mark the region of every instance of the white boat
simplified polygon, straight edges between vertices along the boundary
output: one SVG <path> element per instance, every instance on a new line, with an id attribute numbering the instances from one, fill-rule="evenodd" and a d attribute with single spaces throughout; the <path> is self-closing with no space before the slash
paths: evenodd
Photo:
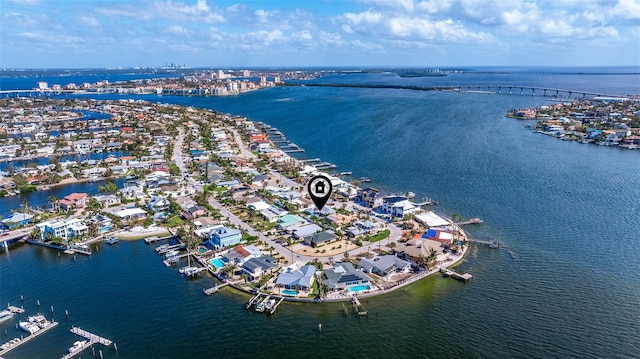
<path id="1" fill-rule="evenodd" d="M 155 251 L 159 253 L 165 250 L 171 246 L 168 244 L 163 244 L 155 248 Z"/>
<path id="2" fill-rule="evenodd" d="M 189 277 L 194 276 L 198 274 L 202 271 L 206 269 L 204 268 L 203 268 L 192 266 L 187 266 L 179 269 L 180 273 L 187 277 Z"/>
<path id="3" fill-rule="evenodd" d="M 104 240 L 104 242 L 110 245 L 111 245 L 115 244 L 119 242 L 119 238 L 114 236 Z"/>
<path id="4" fill-rule="evenodd" d="M 168 259 L 172 257 L 174 257 L 178 255 L 179 253 L 180 252 L 176 250 L 172 250 L 165 253 L 165 258 Z"/>
<path id="5" fill-rule="evenodd" d="M 4 322 L 5 321 L 10 320 L 13 316 L 14 315 L 11 311 L 7 310 L 4 310 L 0 311 L 0 323 Z"/>
<path id="6" fill-rule="evenodd" d="M 83 340 L 81 341 L 77 341 L 68 349 L 69 353 L 72 353 L 81 350 L 83 347 L 88 341 L 87 340 Z"/>
<path id="7" fill-rule="evenodd" d="M 35 324 L 40 328 L 44 328 L 50 324 L 51 322 L 46 319 L 43 314 L 39 314 L 37 315 L 28 317 L 28 321 Z"/>
<path id="8" fill-rule="evenodd" d="M 266 302 L 265 307 L 266 311 L 269 312 L 273 309 L 276 303 L 276 299 L 271 299 Z"/>
<path id="9" fill-rule="evenodd" d="M 19 322 L 19 328 L 28 333 L 33 334 L 40 330 L 40 327 L 35 323 L 34 323 L 27 321 L 23 321 Z"/>

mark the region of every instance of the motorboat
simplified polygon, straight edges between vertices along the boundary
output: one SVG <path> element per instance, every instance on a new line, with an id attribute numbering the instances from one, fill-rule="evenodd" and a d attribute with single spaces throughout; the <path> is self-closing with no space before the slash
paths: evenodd
<path id="1" fill-rule="evenodd" d="M 83 341 L 78 341 L 74 342 L 72 346 L 68 349 L 69 353 L 73 353 L 77 351 L 81 350 L 88 341 L 86 340 L 81 340 Z"/>
<path id="2" fill-rule="evenodd" d="M 104 241 L 104 242 L 110 245 L 111 245 L 115 244 L 119 242 L 119 238 L 114 236 L 109 238 L 105 240 Z"/>
<path id="3" fill-rule="evenodd" d="M 42 329 L 49 325 L 51 322 L 46 319 L 43 314 L 39 314 L 37 315 L 28 317 L 28 321 L 35 324 L 41 329 Z"/>
<path id="4" fill-rule="evenodd" d="M 180 252 L 176 250 L 172 250 L 165 253 L 165 258 L 168 259 L 172 257 L 176 257 Z"/>
<path id="5" fill-rule="evenodd" d="M 20 322 L 19 323 L 19 328 L 28 333 L 33 334 L 40 330 L 40 327 L 35 323 L 28 321 L 22 321 Z"/>

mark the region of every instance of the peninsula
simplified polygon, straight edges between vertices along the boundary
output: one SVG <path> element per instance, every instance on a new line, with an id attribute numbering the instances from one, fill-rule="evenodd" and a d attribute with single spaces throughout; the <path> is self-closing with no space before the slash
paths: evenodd
<path id="1" fill-rule="evenodd" d="M 134 100 L 38 99 L 2 99 L 3 120 L 0 129 L 0 158 L 13 162 L 0 175 L 1 189 L 8 195 L 81 180 L 102 181 L 98 193 L 73 193 L 61 198 L 50 198 L 48 208 L 34 208 L 27 203 L 2 222 L 5 229 L 4 243 L 29 236 L 29 242 L 83 254 L 91 254 L 90 244 L 98 240 L 114 243 L 119 239 L 146 239 L 150 243 L 175 236 L 181 242 L 170 250 L 167 243 L 159 247 L 168 267 L 187 255 L 202 267 L 189 266 L 180 270 L 186 275 L 196 275 L 201 271 L 187 268 L 206 268 L 226 284 L 254 294 L 300 301 L 336 301 L 385 293 L 440 271 L 466 281 L 470 278 L 445 269 L 462 259 L 470 242 L 460 224 L 482 222 L 478 219 L 463 222 L 460 215 L 449 217 L 433 212 L 431 200 L 415 201 L 412 193 L 390 193 L 362 185 L 365 179 L 349 181 L 351 171 L 340 174 L 322 172 L 316 160 L 299 160 L 288 155 L 283 134 L 275 128 L 240 117 L 208 110 Z M 323 174 L 331 180 L 334 192 L 326 206 L 317 211 L 304 188 L 305 180 L 315 174 Z M 62 158 L 91 152 L 101 159 L 78 162 Z M 48 165 L 29 162 L 38 157 L 48 159 Z M 119 177 L 126 180 L 121 188 L 112 181 Z M 271 303 L 264 299 L 252 304 Z"/>

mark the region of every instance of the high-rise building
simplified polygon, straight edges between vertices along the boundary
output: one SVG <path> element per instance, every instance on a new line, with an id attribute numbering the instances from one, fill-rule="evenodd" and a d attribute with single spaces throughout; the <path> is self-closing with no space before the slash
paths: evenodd
<path id="1" fill-rule="evenodd" d="M 37 82 L 38 88 L 39 89 L 48 89 L 48 83 L 43 81 L 39 81 L 41 82 Z"/>
<path id="2" fill-rule="evenodd" d="M 242 77 L 250 77 L 250 71 L 248 70 L 242 70 Z"/>

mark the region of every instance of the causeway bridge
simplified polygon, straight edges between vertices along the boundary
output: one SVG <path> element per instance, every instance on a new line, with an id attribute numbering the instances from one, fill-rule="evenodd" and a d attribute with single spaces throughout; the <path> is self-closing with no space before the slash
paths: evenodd
<path id="1" fill-rule="evenodd" d="M 385 84 L 342 84 L 320 83 L 307 83 L 303 84 L 297 83 L 284 83 L 279 86 L 325 87 L 360 88 L 385 89 L 397 89 L 421 91 L 434 91 L 465 92 L 482 93 L 530 96 L 542 96 L 562 98 L 574 98 L 603 97 L 620 98 L 625 97 L 618 94 L 609 94 L 600 92 L 544 87 L 525 85 L 503 85 L 489 84 L 434 86 L 389 85 Z"/>

